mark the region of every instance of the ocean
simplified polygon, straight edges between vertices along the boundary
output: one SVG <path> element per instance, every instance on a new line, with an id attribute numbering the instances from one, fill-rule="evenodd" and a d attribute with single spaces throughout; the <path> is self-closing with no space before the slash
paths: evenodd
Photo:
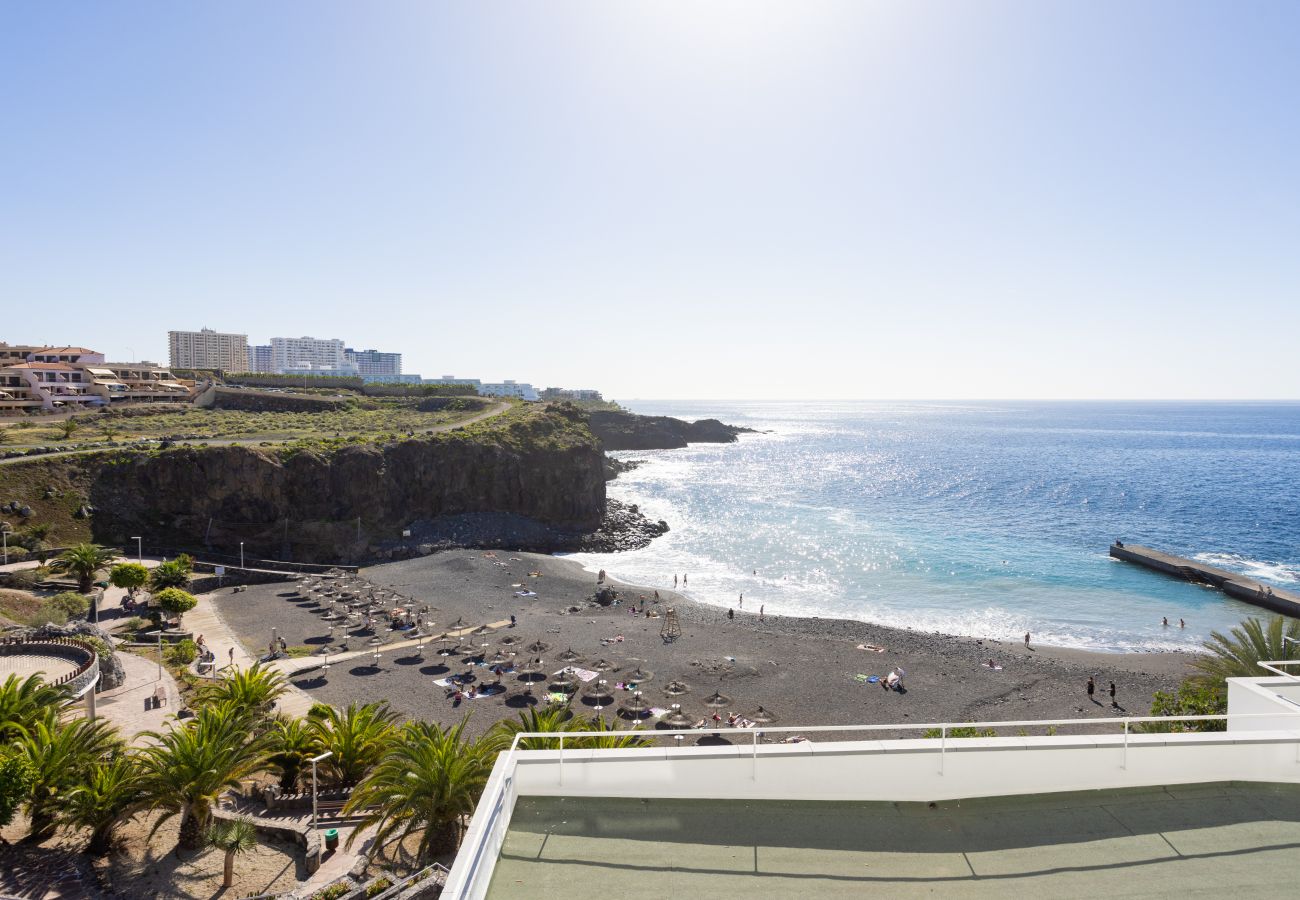
<path id="1" fill-rule="evenodd" d="M 668 522 L 672 531 L 642 550 L 616 554 L 574 554 L 585 566 L 648 587 L 672 587 L 673 574 L 688 574 L 688 596 L 724 608 L 744 600 L 745 611 L 846 618 L 904 628 L 1018 641 L 1029 631 L 1037 643 L 1107 651 L 1171 650 L 1198 646 L 1214 630 L 1226 630 L 1247 616 L 1268 614 L 1222 594 L 1109 559 L 1107 549 L 1115 538 L 1196 558 L 1285 588 L 1300 586 L 1300 404 L 1264 403 L 830 402 L 642 401 L 625 404 L 634 412 L 694 419 L 709 417 L 763 431 L 730 444 L 614 454 L 647 462 L 610 483 L 609 494 Z"/>

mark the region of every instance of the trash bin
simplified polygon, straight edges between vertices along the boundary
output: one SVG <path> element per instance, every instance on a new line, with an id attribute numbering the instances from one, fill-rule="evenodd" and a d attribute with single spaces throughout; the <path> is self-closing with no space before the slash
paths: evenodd
<path id="1" fill-rule="evenodd" d="M 325 848 L 328 850 L 336 850 L 339 842 L 339 834 L 337 828 L 332 828 L 325 831 Z"/>

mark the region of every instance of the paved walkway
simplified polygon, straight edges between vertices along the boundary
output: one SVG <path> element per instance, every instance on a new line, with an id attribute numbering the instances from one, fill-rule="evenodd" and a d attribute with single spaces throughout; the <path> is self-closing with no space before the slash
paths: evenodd
<path id="1" fill-rule="evenodd" d="M 119 650 L 118 655 L 126 674 L 124 685 L 96 695 L 97 715 L 114 724 L 125 739 L 136 744 L 142 732 L 165 730 L 168 719 L 176 713 L 179 707 L 179 690 L 175 681 L 165 669 L 161 670 L 156 659 L 148 659 L 135 654 Z M 165 699 L 161 706 L 155 709 L 150 701 L 161 686 Z"/>

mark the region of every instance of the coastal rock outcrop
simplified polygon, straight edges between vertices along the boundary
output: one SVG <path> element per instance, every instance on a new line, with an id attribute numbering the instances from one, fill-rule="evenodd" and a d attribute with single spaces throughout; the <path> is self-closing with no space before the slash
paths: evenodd
<path id="1" fill-rule="evenodd" d="M 752 429 L 725 424 L 715 419 L 706 419 L 690 422 L 666 416 L 644 416 L 626 412 L 601 410 L 590 412 L 590 429 L 606 450 L 678 449 L 693 443 L 728 443 L 736 441 L 740 433 L 754 433 Z"/>

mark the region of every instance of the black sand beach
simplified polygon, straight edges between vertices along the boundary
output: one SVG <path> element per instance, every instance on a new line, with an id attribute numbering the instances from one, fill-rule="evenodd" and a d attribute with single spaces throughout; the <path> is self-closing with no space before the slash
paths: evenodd
<path id="1" fill-rule="evenodd" d="M 517 626 L 466 639 L 476 645 L 487 642 L 489 653 L 515 649 L 520 660 L 537 656 L 519 649 L 538 640 L 550 646 L 540 654 L 549 673 L 565 665 L 556 655 L 568 649 L 582 655 L 584 668 L 602 659 L 615 667 L 602 675 L 612 686 L 639 666 L 654 676 L 639 685 L 650 705 L 663 708 L 676 701 L 693 720 L 711 713 L 702 700 L 717 691 L 732 699 L 728 709 L 746 715 L 762 705 L 783 725 L 952 722 L 1057 718 L 1110 718 L 1148 713 L 1154 691 L 1176 689 L 1191 656 L 1171 653 L 1104 654 L 906 631 L 841 620 L 768 616 L 765 623 L 749 611 L 729 620 L 725 612 L 661 590 L 658 605 L 651 591 L 615 584 L 620 603 L 606 608 L 587 602 L 597 588 L 594 577 L 572 561 L 536 554 L 459 550 L 363 569 L 364 578 L 431 606 L 437 632 L 460 620 L 470 626 L 517 618 Z M 413 649 L 385 651 L 377 668 L 365 657 L 296 676 L 293 682 L 321 700 L 336 705 L 385 699 L 402 715 L 451 723 L 469 711 L 474 732 L 523 709 L 522 682 L 507 674 L 505 695 L 466 701 L 456 707 L 434 680 L 465 669 L 461 657 L 440 658 L 433 643 L 419 656 Z M 257 586 L 237 594 L 224 589 L 216 595 L 218 608 L 251 652 L 263 651 L 274 625 L 290 645 L 306 645 L 316 650 L 329 644 L 329 631 L 316 608 L 291 595 L 292 584 Z M 632 603 L 659 612 L 672 605 L 681 621 L 682 635 L 669 644 L 660 637 L 662 619 L 629 614 Z M 896 666 L 905 670 L 904 692 L 889 691 L 856 676 L 884 676 Z M 662 689 L 674 679 L 690 686 L 688 694 L 670 697 Z M 1097 677 L 1099 702 L 1090 702 L 1084 688 L 1089 674 Z M 1111 679 L 1117 683 L 1119 710 L 1111 709 L 1106 689 Z M 515 597 L 516 584 L 538 593 L 535 598 Z M 581 692 L 574 706 L 592 712 Z M 883 647 L 885 652 L 858 649 L 859 644 Z M 364 647 L 365 638 L 353 638 L 352 649 Z M 512 648 L 501 643 L 505 637 L 520 639 Z M 1003 668 L 995 671 L 984 665 L 991 659 Z M 617 705 L 629 695 L 615 690 Z"/>

